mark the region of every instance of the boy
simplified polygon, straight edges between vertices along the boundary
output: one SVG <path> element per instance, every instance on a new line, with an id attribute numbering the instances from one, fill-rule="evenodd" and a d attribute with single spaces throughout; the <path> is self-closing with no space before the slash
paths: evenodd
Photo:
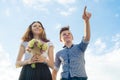
<path id="1" fill-rule="evenodd" d="M 57 52 L 55 60 L 55 65 L 54 69 L 52 73 L 53 80 L 56 80 L 57 73 L 61 64 L 62 64 L 62 66 L 63 72 L 61 74 L 62 78 L 61 76 L 61 80 L 87 80 L 87 75 L 85 70 L 85 66 L 84 53 L 87 47 L 88 43 L 90 39 L 90 27 L 89 20 L 91 16 L 91 14 L 87 12 L 86 13 L 86 8 L 85 6 L 83 15 L 82 19 L 83 17 L 85 24 L 85 32 L 84 36 L 82 40 L 79 44 L 74 44 L 72 43 L 73 39 L 73 36 L 70 30 L 69 31 L 69 27 L 65 27 L 61 28 L 60 33 L 60 40 L 64 45 L 63 49 Z"/>

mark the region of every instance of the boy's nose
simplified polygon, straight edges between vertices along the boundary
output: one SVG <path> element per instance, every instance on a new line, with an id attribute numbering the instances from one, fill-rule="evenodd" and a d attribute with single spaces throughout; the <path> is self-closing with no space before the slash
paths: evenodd
<path id="1" fill-rule="evenodd" d="M 66 34 L 66 36 L 69 36 L 69 34 Z"/>

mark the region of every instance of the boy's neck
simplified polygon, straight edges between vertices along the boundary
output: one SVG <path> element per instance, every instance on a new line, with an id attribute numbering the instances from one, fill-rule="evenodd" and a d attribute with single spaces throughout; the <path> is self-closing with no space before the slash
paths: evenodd
<path id="1" fill-rule="evenodd" d="M 69 48 L 71 47 L 73 43 L 71 42 L 67 43 L 64 45 Z"/>

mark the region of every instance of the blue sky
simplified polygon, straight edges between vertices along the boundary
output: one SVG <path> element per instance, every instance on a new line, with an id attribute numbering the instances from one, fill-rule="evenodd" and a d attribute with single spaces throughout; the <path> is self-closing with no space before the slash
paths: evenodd
<path id="1" fill-rule="evenodd" d="M 63 44 L 59 42 L 59 29 L 63 26 L 69 25 L 72 32 L 74 36 L 74 43 L 79 43 L 83 35 L 83 31 L 84 25 L 81 15 L 82 17 L 83 10 L 85 5 L 87 5 L 87 10 L 92 13 L 92 16 L 90 20 L 91 28 L 91 39 L 90 43 L 86 52 L 86 67 L 89 78 L 89 80 L 118 80 L 119 78 L 118 74 L 120 74 L 120 67 L 119 63 L 120 59 L 119 60 L 120 54 L 120 26 L 119 28 L 120 22 L 120 1 L 118 0 L 0 0 L 0 64 L 0 73 L 5 73 L 2 77 L 2 79 L 8 80 L 11 76 L 15 79 L 12 80 L 17 80 L 19 73 L 19 69 L 16 69 L 14 65 L 18 51 L 21 40 L 20 40 L 22 36 L 26 30 L 29 25 L 30 24 L 34 21 L 41 21 L 46 30 L 47 36 L 53 43 L 55 47 L 55 52 L 56 52 L 62 48 Z M 7 71 L 9 68 L 9 72 L 13 72 L 13 74 L 8 73 Z"/>

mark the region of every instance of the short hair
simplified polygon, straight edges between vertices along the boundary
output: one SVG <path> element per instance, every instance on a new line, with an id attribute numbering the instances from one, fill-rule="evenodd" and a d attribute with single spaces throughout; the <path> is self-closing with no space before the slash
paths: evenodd
<path id="1" fill-rule="evenodd" d="M 69 30 L 69 26 L 64 26 L 66 27 L 62 27 L 60 30 L 60 36 L 62 32 L 68 30 Z"/>

